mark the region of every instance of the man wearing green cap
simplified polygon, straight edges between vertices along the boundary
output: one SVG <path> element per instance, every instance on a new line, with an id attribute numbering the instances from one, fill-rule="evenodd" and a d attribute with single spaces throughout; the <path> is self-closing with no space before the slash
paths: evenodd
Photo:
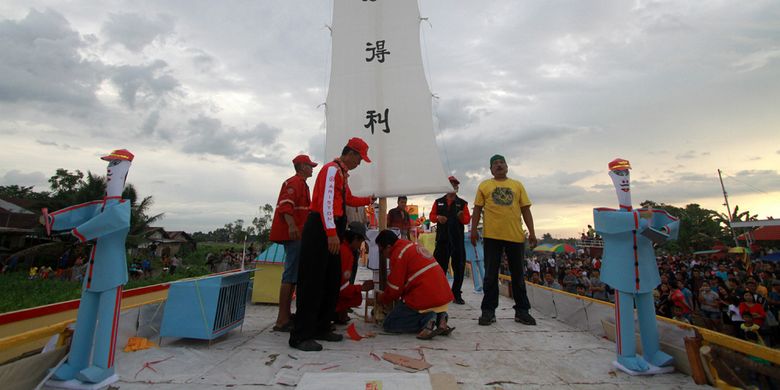
<path id="1" fill-rule="evenodd" d="M 493 178 L 483 181 L 478 187 L 476 196 L 470 236 L 472 244 L 476 246 L 478 235 L 477 228 L 484 208 L 484 222 L 483 226 L 485 271 L 484 284 L 484 294 L 481 306 L 482 314 L 479 318 L 479 325 L 489 325 L 496 321 L 495 312 L 498 306 L 498 273 L 502 253 L 506 253 L 512 280 L 512 295 L 515 301 L 515 321 L 528 325 L 536 325 L 536 321 L 529 313 L 530 307 L 523 275 L 523 267 L 525 235 L 522 225 L 524 220 L 528 230 L 528 241 L 531 246 L 535 246 L 537 242 L 534 229 L 533 219 L 530 209 L 531 203 L 522 183 L 507 177 L 508 167 L 503 156 L 496 154 L 490 158 L 490 167 Z"/>

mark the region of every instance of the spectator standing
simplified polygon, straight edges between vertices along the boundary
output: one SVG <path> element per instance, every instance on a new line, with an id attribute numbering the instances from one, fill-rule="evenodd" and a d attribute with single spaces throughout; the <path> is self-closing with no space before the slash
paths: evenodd
<path id="1" fill-rule="evenodd" d="M 351 138 L 343 149 L 341 155 L 323 166 L 316 179 L 309 214 L 303 228 L 298 272 L 296 321 L 290 334 L 289 345 L 303 351 L 321 351 L 323 346 L 314 340 L 321 340 L 335 342 L 343 340 L 343 336 L 332 332 L 330 327 L 333 314 L 338 300 L 341 268 L 341 260 L 339 254 L 341 237 L 346 229 L 346 206 L 365 206 L 373 203 L 373 196 L 365 197 L 353 196 L 348 184 L 348 172 L 358 167 L 362 161 L 371 162 L 368 156 L 368 145 L 361 138 Z"/>
<path id="2" fill-rule="evenodd" d="M 512 295 L 515 301 L 515 321 L 528 325 L 535 325 L 536 321 L 529 313 L 530 307 L 523 275 L 524 244 L 526 240 L 522 225 L 524 220 L 529 232 L 528 241 L 532 248 L 537 242 L 531 210 L 531 202 L 522 183 L 507 177 L 508 166 L 504 157 L 497 154 L 490 158 L 490 167 L 493 178 L 485 181 L 479 185 L 476 196 L 470 237 L 472 245 L 476 246 L 479 221 L 484 209 L 483 241 L 486 272 L 484 280 L 484 295 L 481 306 L 482 314 L 478 321 L 480 325 L 489 325 L 496 321 L 495 311 L 498 306 L 498 270 L 502 253 L 506 253 L 512 280 Z"/>
<path id="3" fill-rule="evenodd" d="M 292 161 L 295 172 L 293 176 L 284 181 L 281 187 L 276 206 L 269 235 L 270 241 L 283 245 L 285 252 L 285 260 L 279 294 L 279 307 L 276 322 L 273 331 L 289 332 L 292 327 L 291 303 L 298 276 L 298 265 L 301 243 L 301 232 L 311 204 L 310 191 L 306 180 L 312 176 L 313 168 L 318 165 L 306 155 L 298 155 Z"/>
<path id="4" fill-rule="evenodd" d="M 407 196 L 399 196 L 397 199 L 397 206 L 389 211 L 387 217 L 387 228 L 397 228 L 400 232 L 400 237 L 409 240 L 411 239 L 410 233 L 411 225 L 411 218 L 407 210 Z"/>
<path id="5" fill-rule="evenodd" d="M 606 285 L 600 278 L 600 272 L 597 268 L 591 271 L 590 282 L 590 292 L 592 298 L 601 300 L 606 301 L 610 301 L 606 290 Z"/>
<path id="6" fill-rule="evenodd" d="M 453 277 L 452 291 L 455 304 L 465 304 L 461 292 L 465 269 L 465 227 L 470 221 L 470 215 L 468 207 L 468 202 L 457 196 L 459 181 L 453 176 L 449 176 L 449 181 L 454 190 L 435 201 L 431 210 L 430 219 L 437 222 L 436 241 L 434 256 L 446 275 L 450 262 L 453 270 Z"/>

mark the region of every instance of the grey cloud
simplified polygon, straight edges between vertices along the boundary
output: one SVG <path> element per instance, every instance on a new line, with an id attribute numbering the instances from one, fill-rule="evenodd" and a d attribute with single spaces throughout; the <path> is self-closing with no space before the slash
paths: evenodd
<path id="1" fill-rule="evenodd" d="M 159 14 L 154 18 L 150 19 L 136 13 L 117 13 L 115 14 L 110 14 L 108 20 L 103 24 L 102 31 L 107 37 L 109 41 L 119 43 L 131 51 L 138 52 L 151 43 L 156 39 L 163 39 L 174 32 L 174 22 L 171 16 L 164 14 Z"/>
<path id="2" fill-rule="evenodd" d="M 14 169 L 5 173 L 0 181 L 3 185 L 35 186 L 44 186 L 47 181 L 47 177 L 41 172 L 35 171 L 37 172 L 24 173 L 18 170 Z"/>
<path id="3" fill-rule="evenodd" d="M 261 123 L 249 130 L 243 130 L 224 126 L 219 119 L 208 117 L 202 115 L 196 118 L 189 120 L 182 147 L 182 152 L 194 154 L 209 154 L 221 156 L 229 159 L 246 162 L 282 165 L 281 152 L 276 141 L 281 133 L 280 129 Z"/>
<path id="4" fill-rule="evenodd" d="M 155 131 L 160 121 L 160 117 L 159 110 L 155 110 L 150 113 L 144 121 L 141 128 L 141 133 L 148 135 L 155 133 Z"/>
<path id="5" fill-rule="evenodd" d="M 169 74 L 168 64 L 165 61 L 157 60 L 147 65 L 133 66 L 127 65 L 116 67 L 111 78 L 112 82 L 120 89 L 120 95 L 123 101 L 131 108 L 135 108 L 138 99 L 143 103 L 155 102 L 167 94 L 176 90 L 180 85 L 179 81 Z"/>
<path id="6" fill-rule="evenodd" d="M 438 141 L 445 150 L 442 151 L 449 163 L 450 170 L 468 172 L 476 167 L 486 166 L 490 156 L 497 153 L 505 156 L 510 165 L 519 164 L 529 151 L 552 146 L 564 139 L 569 139 L 573 137 L 585 137 L 594 130 L 590 128 L 542 124 L 516 129 L 504 129 L 500 131 L 486 132 L 480 131 L 480 135 L 476 135 L 471 132 L 454 134 L 450 133 L 441 135 Z"/>
<path id="7" fill-rule="evenodd" d="M 480 116 L 487 115 L 487 110 L 476 108 L 472 101 L 467 99 L 441 99 L 436 108 L 437 115 L 439 120 L 439 126 L 441 130 L 452 129 L 459 129 L 468 127 L 479 122 Z"/>
<path id="8" fill-rule="evenodd" d="M 693 150 L 689 150 L 682 153 L 676 155 L 675 158 L 679 160 L 682 159 L 692 159 L 697 157 L 697 153 Z"/>
<path id="9" fill-rule="evenodd" d="M 81 150 L 81 148 L 67 144 L 62 144 L 52 141 L 37 139 L 36 141 L 39 145 L 56 147 L 65 150 Z"/>
<path id="10" fill-rule="evenodd" d="M 96 103 L 95 92 L 101 81 L 102 65 L 98 62 L 91 62 L 84 59 L 79 52 L 86 44 L 78 32 L 72 29 L 68 21 L 61 14 L 48 9 L 42 12 L 30 10 L 26 17 L 20 20 L 3 20 L 0 24 L 0 62 L 0 101 L 35 101 L 66 104 L 84 109 Z"/>

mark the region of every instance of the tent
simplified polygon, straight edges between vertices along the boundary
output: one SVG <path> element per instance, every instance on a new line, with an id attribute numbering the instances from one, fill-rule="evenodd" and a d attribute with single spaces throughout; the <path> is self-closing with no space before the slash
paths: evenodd
<path id="1" fill-rule="evenodd" d="M 780 252 L 775 252 L 777 253 L 768 254 L 760 258 L 762 261 L 773 262 L 780 262 Z"/>
<path id="2" fill-rule="evenodd" d="M 259 254 L 255 260 L 256 262 L 267 263 L 284 263 L 285 259 L 285 253 L 284 246 L 276 243 L 272 243 L 266 250 Z"/>

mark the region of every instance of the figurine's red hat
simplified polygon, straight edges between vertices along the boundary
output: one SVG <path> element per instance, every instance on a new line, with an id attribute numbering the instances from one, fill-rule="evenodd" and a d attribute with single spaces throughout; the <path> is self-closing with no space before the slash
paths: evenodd
<path id="1" fill-rule="evenodd" d="M 631 169 L 631 167 L 629 161 L 624 159 L 618 158 L 609 163 L 608 166 L 610 170 L 627 170 Z"/>
<path id="2" fill-rule="evenodd" d="M 105 156 L 102 156 L 101 159 L 106 161 L 119 160 L 129 161 L 133 161 L 134 155 L 129 151 L 125 149 L 118 149 L 120 150 L 115 150 Z"/>

